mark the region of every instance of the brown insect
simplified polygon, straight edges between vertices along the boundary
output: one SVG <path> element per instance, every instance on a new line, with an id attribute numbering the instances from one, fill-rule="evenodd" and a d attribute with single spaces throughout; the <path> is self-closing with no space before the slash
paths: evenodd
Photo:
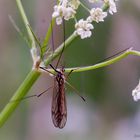
<path id="1" fill-rule="evenodd" d="M 67 109 L 65 93 L 65 83 L 66 83 L 73 88 L 66 80 L 66 77 L 64 71 L 65 71 L 64 68 L 61 68 L 59 71 L 56 69 L 50 64 L 50 67 L 57 73 L 55 74 L 54 75 L 54 82 L 53 91 L 52 104 L 51 113 L 52 117 L 52 121 L 55 127 L 57 127 L 61 129 L 65 126 L 67 119 Z M 41 69 L 46 70 L 45 68 L 41 67 L 40 67 Z M 66 76 L 68 77 L 69 75 L 73 70 Z"/>
<path id="2" fill-rule="evenodd" d="M 55 68 L 50 64 L 50 67 L 57 73 L 52 75 L 54 75 L 54 82 L 53 91 L 52 104 L 51 113 L 52 117 L 52 121 L 55 127 L 57 127 L 61 129 L 65 126 L 67 119 L 67 108 L 65 92 L 65 84 L 66 84 L 72 88 L 83 100 L 84 102 L 85 100 L 73 86 L 68 82 L 67 81 L 68 76 L 73 72 L 71 71 L 75 71 L 73 70 L 72 70 L 66 75 L 64 74 L 65 70 L 63 66 L 60 70 L 58 70 Z M 42 69 L 48 72 L 49 72 L 48 70 L 42 67 L 39 67 Z"/>
<path id="3" fill-rule="evenodd" d="M 66 84 L 72 88 L 72 89 L 76 91 L 76 92 L 83 100 L 84 102 L 85 100 L 73 86 L 69 83 L 67 81 L 68 76 L 72 73 L 73 70 L 70 71 L 66 77 L 64 71 L 66 70 L 63 68 L 62 67 L 59 71 L 57 70 L 50 64 L 51 68 L 56 72 L 56 75 L 54 77 L 54 86 L 53 90 L 52 105 L 51 111 L 52 115 L 52 119 L 54 126 L 59 128 L 61 129 L 65 126 L 67 119 L 67 107 L 65 93 L 65 84 Z"/>
<path id="4" fill-rule="evenodd" d="M 63 27 L 64 35 L 64 46 L 62 50 L 58 60 L 55 69 L 50 63 L 50 67 L 57 73 L 54 76 L 54 84 L 53 91 L 52 104 L 51 113 L 52 117 L 52 121 L 55 127 L 57 127 L 61 129 L 65 126 L 67 119 L 67 109 L 65 93 L 65 79 L 64 68 L 61 68 L 59 71 L 56 69 L 62 56 L 63 50 L 64 52 L 65 42 L 65 24 L 63 19 L 63 23 L 64 29 Z M 53 49 L 54 51 L 54 47 L 53 32 L 53 27 L 52 30 L 52 43 Z M 51 24 L 52 26 L 52 23 Z"/>
<path id="5" fill-rule="evenodd" d="M 55 69 L 54 68 L 51 64 L 50 66 L 56 71 L 56 76 L 54 78 L 54 86 L 53 90 L 52 105 L 51 111 L 52 115 L 52 120 L 55 127 L 62 128 L 65 126 L 67 119 L 67 108 L 66 104 L 65 89 L 65 81 L 64 68 L 63 68 L 59 71 Z"/>
<path id="6" fill-rule="evenodd" d="M 61 129 L 65 126 L 67 119 L 67 109 L 65 93 L 65 84 L 66 84 L 75 90 L 78 95 L 85 101 L 85 99 L 81 96 L 80 96 L 78 91 L 69 83 L 67 81 L 68 76 L 72 73 L 73 70 L 70 71 L 66 77 L 64 72 L 65 70 L 63 66 L 60 70 L 57 70 L 57 67 L 60 60 L 65 47 L 65 24 L 63 19 L 63 23 L 64 29 L 63 27 L 64 35 L 64 47 L 63 47 L 60 55 L 57 62 L 56 66 L 54 68 L 50 63 L 50 67 L 57 73 L 53 74 L 54 76 L 54 85 L 53 90 L 52 105 L 51 112 L 52 116 L 52 120 L 55 127 L 57 127 Z M 54 49 L 53 32 L 53 27 L 52 29 L 52 41 L 53 51 Z M 48 70 L 42 67 L 39 67 L 42 69 L 50 73 Z"/>

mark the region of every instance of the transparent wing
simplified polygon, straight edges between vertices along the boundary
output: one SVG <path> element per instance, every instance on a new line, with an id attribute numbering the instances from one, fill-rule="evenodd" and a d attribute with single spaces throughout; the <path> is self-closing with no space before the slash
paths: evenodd
<path id="1" fill-rule="evenodd" d="M 52 120 L 55 127 L 62 128 L 65 126 L 67 119 L 67 109 L 66 105 L 65 90 L 64 83 L 64 79 L 60 79 L 62 80 L 61 83 L 61 85 L 55 78 L 54 81 L 54 87 L 53 91 L 52 106 Z"/>

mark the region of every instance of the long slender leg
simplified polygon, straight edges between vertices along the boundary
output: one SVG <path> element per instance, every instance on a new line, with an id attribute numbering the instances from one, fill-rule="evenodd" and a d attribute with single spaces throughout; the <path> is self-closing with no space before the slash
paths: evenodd
<path id="1" fill-rule="evenodd" d="M 39 68 L 53 75 L 55 75 L 55 74 L 51 72 L 44 67 L 41 67 Z"/>
<path id="2" fill-rule="evenodd" d="M 19 99 L 10 101 L 11 102 L 18 102 L 22 100 L 23 100 L 34 97 L 39 97 L 45 93 L 52 88 L 54 87 L 52 86 L 50 87 L 44 91 L 38 94 L 36 94 L 24 97 L 24 98 Z"/>
<path id="3" fill-rule="evenodd" d="M 56 70 L 52 65 L 53 64 L 49 64 L 52 69 L 56 72 L 58 73 L 60 72 Z"/>
<path id="4" fill-rule="evenodd" d="M 86 101 L 84 97 L 81 96 L 78 90 L 69 83 L 70 82 L 65 81 L 66 84 L 73 89 L 78 96 L 81 97 L 82 100 L 85 101 Z"/>
<path id="5" fill-rule="evenodd" d="M 66 81 L 70 75 L 74 70 L 74 69 L 70 71 L 66 76 Z"/>

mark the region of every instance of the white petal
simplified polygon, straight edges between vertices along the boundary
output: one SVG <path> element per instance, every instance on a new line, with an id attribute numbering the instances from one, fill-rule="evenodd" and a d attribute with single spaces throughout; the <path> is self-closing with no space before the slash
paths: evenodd
<path id="1" fill-rule="evenodd" d="M 60 25 L 62 22 L 62 18 L 61 17 L 57 17 L 56 20 L 57 25 Z"/>
<path id="2" fill-rule="evenodd" d="M 139 83 L 136 87 L 132 92 L 132 94 L 134 101 L 138 101 L 140 98 L 140 81 Z"/>
<path id="3" fill-rule="evenodd" d="M 59 16 L 59 13 L 57 12 L 53 12 L 52 17 L 55 18 Z"/>

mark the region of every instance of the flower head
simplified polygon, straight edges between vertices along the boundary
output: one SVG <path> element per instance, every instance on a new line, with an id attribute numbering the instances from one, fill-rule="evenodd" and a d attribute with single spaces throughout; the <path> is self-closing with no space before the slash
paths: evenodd
<path id="1" fill-rule="evenodd" d="M 138 101 L 140 98 L 140 80 L 138 84 L 136 87 L 132 92 L 132 94 L 134 101 Z"/>
<path id="2" fill-rule="evenodd" d="M 68 1 L 66 0 L 62 1 L 60 1 L 60 5 L 55 5 L 54 7 L 54 11 L 52 15 L 53 18 L 56 18 L 56 22 L 58 26 L 59 25 L 62 23 L 62 18 L 66 19 L 64 20 L 70 20 L 68 19 L 73 18 L 76 12 L 73 8 L 67 5 Z"/>
<path id="3" fill-rule="evenodd" d="M 116 1 L 118 0 L 105 0 L 103 1 L 109 5 L 109 13 L 113 15 L 113 13 L 116 13 L 117 11 L 116 5 L 115 2 Z"/>
<path id="4" fill-rule="evenodd" d="M 74 18 L 76 23 L 75 26 L 76 29 L 75 32 L 78 36 L 79 34 L 82 39 L 83 39 L 91 36 L 92 34 L 91 30 L 94 28 L 92 24 L 90 24 L 94 21 L 98 23 L 101 22 L 103 22 L 105 17 L 107 16 L 107 12 L 103 11 L 103 9 L 101 7 L 103 7 L 104 4 L 109 6 L 108 7 L 109 13 L 112 14 L 117 12 L 116 6 L 115 2 L 118 0 L 88 0 L 89 3 L 93 3 L 94 4 L 95 2 L 100 3 L 99 5 L 100 7 L 94 8 L 89 9 L 85 4 L 79 1 L 81 0 L 59 0 L 59 4 L 54 6 L 54 13 L 53 11 L 52 17 L 56 19 L 57 26 L 58 24 L 59 26 L 62 22 L 64 18 L 64 20 L 70 20 L 68 19 Z M 89 16 L 84 20 L 81 18 L 82 19 L 77 22 L 76 13 L 80 4 L 88 13 L 89 11 Z"/>
<path id="5" fill-rule="evenodd" d="M 93 25 L 86 20 L 80 19 L 75 25 L 76 30 L 75 33 L 81 36 L 81 39 L 83 39 L 91 36 L 92 34 L 93 33 L 89 30 L 92 30 L 94 28 Z"/>
<path id="6" fill-rule="evenodd" d="M 105 17 L 107 16 L 107 12 L 102 12 L 104 11 L 100 8 L 92 8 L 90 12 L 90 16 L 86 19 L 90 22 L 95 21 L 98 23 L 99 22 L 103 22 Z"/>

